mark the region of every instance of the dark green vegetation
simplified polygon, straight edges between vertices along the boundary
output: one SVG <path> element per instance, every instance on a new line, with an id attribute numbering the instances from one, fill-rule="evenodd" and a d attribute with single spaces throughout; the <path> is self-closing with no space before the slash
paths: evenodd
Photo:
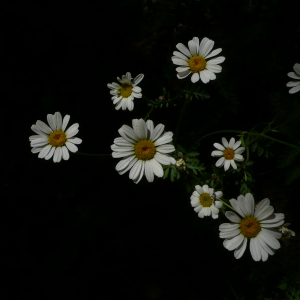
<path id="1" fill-rule="evenodd" d="M 111 153 L 110 146 L 119 135 L 117 131 L 124 123 L 130 125 L 132 118 L 145 118 L 150 108 L 144 99 L 136 99 L 134 111 L 115 111 L 106 85 L 129 71 L 135 76 L 142 72 L 146 75 L 141 83 L 142 93 L 153 101 L 163 94 L 164 86 L 173 98 L 190 82 L 190 76 L 183 80 L 178 79 L 171 57 L 177 43 L 185 44 L 195 36 L 200 38 L 207 37 L 215 41 L 215 48 L 223 48 L 221 55 L 226 57 L 222 71 L 213 82 L 207 84 L 197 83 L 210 97 L 195 98 L 186 105 L 176 139 L 185 150 L 199 152 L 198 161 L 212 174 L 216 159 L 210 156 L 214 143 L 225 137 L 238 136 L 227 133 L 209 136 L 196 144 L 201 137 L 214 131 L 230 129 L 245 131 L 262 132 L 271 122 L 278 132 L 268 132 L 270 136 L 298 146 L 300 141 L 299 120 L 300 92 L 290 96 L 286 83 L 292 80 L 287 76 L 296 62 L 300 63 L 300 35 L 299 12 L 295 8 L 296 2 L 247 0 L 165 1 L 122 0 L 107 2 L 24 1 L 20 4 L 4 1 L 0 3 L 2 45 L 1 50 L 4 89 L 2 115 L 6 120 L 3 130 L 1 153 L 2 178 L 1 183 L 2 207 L 1 248 L 5 253 L 2 258 L 2 268 L 7 282 L 1 299 L 93 299 L 179 299 L 184 300 L 207 299 L 290 299 L 284 293 L 294 288 L 299 291 L 299 212 L 296 208 L 299 201 L 300 156 L 298 150 L 261 138 L 252 144 L 249 159 L 252 163 L 246 170 L 253 179 L 247 187 L 254 195 L 256 202 L 268 197 L 277 212 L 283 212 L 297 237 L 282 244 L 282 248 L 265 263 L 253 261 L 248 248 L 240 261 L 224 248 L 218 232 L 219 223 L 228 222 L 221 214 L 219 220 L 199 219 L 191 207 L 187 188 L 196 182 L 191 172 L 174 181 L 159 179 L 150 184 L 144 179 L 136 186 L 128 177 L 128 173 L 121 176 L 114 169 L 119 159 L 71 155 L 69 162 L 63 161 L 58 164 L 40 159 L 30 152 L 29 136 L 34 134 L 29 128 L 38 120 L 46 121 L 46 115 L 57 111 L 71 116 L 70 124 L 80 123 L 78 137 L 84 141 L 78 150 L 84 153 Z M 184 98 L 179 98 L 176 106 L 153 109 L 149 117 L 155 124 L 162 123 L 166 125 L 166 130 L 175 132 Z M 245 173 L 230 173 L 224 182 L 223 191 L 225 199 L 235 198 L 239 195 Z M 217 169 L 220 175 L 224 174 L 223 169 Z"/>

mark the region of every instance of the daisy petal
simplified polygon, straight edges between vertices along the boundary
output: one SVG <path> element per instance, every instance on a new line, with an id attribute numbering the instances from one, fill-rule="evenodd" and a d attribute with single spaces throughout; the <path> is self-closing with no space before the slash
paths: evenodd
<path id="1" fill-rule="evenodd" d="M 154 174 L 158 177 L 163 177 L 164 173 L 163 169 L 161 165 L 161 164 L 158 163 L 156 159 L 153 159 L 149 161 L 151 163 Z"/>
<path id="2" fill-rule="evenodd" d="M 218 143 L 214 143 L 213 146 L 218 149 L 222 151 L 226 150 L 225 149 L 222 145 Z"/>
<path id="3" fill-rule="evenodd" d="M 53 131 L 57 130 L 56 129 L 55 121 L 53 115 L 49 114 L 48 113 L 47 118 L 48 123 Z"/>
<path id="4" fill-rule="evenodd" d="M 188 70 L 181 72 L 180 71 L 177 75 L 178 79 L 183 79 L 188 76 L 191 72 L 189 68 Z"/>
<path id="5" fill-rule="evenodd" d="M 225 161 L 225 158 L 224 157 L 220 157 L 222 158 L 218 159 L 215 165 L 218 167 L 222 167 Z"/>
<path id="6" fill-rule="evenodd" d="M 241 219 L 240 218 L 237 214 L 232 211 L 226 211 L 225 216 L 231 221 L 235 223 L 240 223 Z"/>
<path id="7" fill-rule="evenodd" d="M 154 129 L 150 137 L 150 140 L 154 141 L 153 142 L 160 137 L 165 127 L 163 124 L 158 124 Z"/>
<path id="8" fill-rule="evenodd" d="M 40 131 L 44 132 L 42 133 L 51 134 L 53 132 L 50 127 L 43 122 L 39 120 L 36 123 L 36 125 Z"/>
<path id="9" fill-rule="evenodd" d="M 69 150 L 74 153 L 78 151 L 78 147 L 74 144 L 67 141 L 65 145 L 66 145 Z"/>
<path id="10" fill-rule="evenodd" d="M 222 51 L 222 48 L 219 48 L 212 51 L 212 52 L 205 57 L 204 57 L 207 61 L 207 59 L 217 55 Z"/>
<path id="11" fill-rule="evenodd" d="M 188 50 L 186 46 L 181 43 L 178 43 L 176 46 L 176 48 L 188 57 L 190 58 L 192 56 L 189 50 Z"/>
<path id="12" fill-rule="evenodd" d="M 56 148 L 54 147 L 52 147 L 50 151 L 44 158 L 46 160 L 50 160 L 48 159 L 52 158 L 53 155 Z"/>
<path id="13" fill-rule="evenodd" d="M 230 160 L 225 160 L 224 165 L 224 169 L 226 172 L 229 168 L 231 163 L 230 164 Z"/>
<path id="14" fill-rule="evenodd" d="M 57 130 L 62 130 L 62 117 L 60 112 L 55 112 L 55 115 L 54 115 L 56 122 L 56 126 Z M 61 161 L 61 155 L 59 155 L 60 159 Z"/>
<path id="15" fill-rule="evenodd" d="M 225 57 L 219 56 L 221 57 L 219 57 L 209 60 L 209 65 L 217 65 L 225 61 Z"/>
<path id="16" fill-rule="evenodd" d="M 292 94 L 298 92 L 300 89 L 300 85 L 296 86 L 289 90 L 289 93 Z"/>
<path id="17" fill-rule="evenodd" d="M 176 51 L 175 52 L 174 50 L 173 55 L 183 60 L 188 61 L 189 59 L 184 55 L 180 52 Z"/>
<path id="18" fill-rule="evenodd" d="M 231 251 L 239 247 L 244 240 L 244 236 L 240 234 L 235 237 L 229 240 L 228 239 L 225 247 L 225 248 L 230 251 Z M 225 239 L 224 243 L 226 241 Z"/>
<path id="19" fill-rule="evenodd" d="M 245 251 L 247 244 L 247 239 L 246 237 L 242 237 L 244 238 L 242 243 L 235 249 L 234 255 L 236 259 L 237 259 L 241 258 Z"/>
<path id="20" fill-rule="evenodd" d="M 197 47 L 193 40 L 191 40 L 188 42 L 188 46 L 190 51 L 192 55 L 193 56 L 197 55 Z"/>
<path id="21" fill-rule="evenodd" d="M 206 70 L 202 71 L 198 74 L 200 74 L 200 77 L 203 83 L 208 83 L 209 82 L 209 78 L 206 73 L 205 71 Z"/>
<path id="22" fill-rule="evenodd" d="M 152 164 L 151 165 L 150 161 L 145 161 L 145 175 L 148 181 L 149 182 L 153 182 L 154 180 L 154 174 Z"/>
<path id="23" fill-rule="evenodd" d="M 64 160 L 68 160 L 70 156 L 69 153 L 68 149 L 64 146 L 62 148 L 62 156 Z"/>
<path id="24" fill-rule="evenodd" d="M 133 81 L 135 85 L 139 84 L 143 79 L 144 78 L 144 74 L 140 74 L 136 76 Z"/>
<path id="25" fill-rule="evenodd" d="M 199 73 L 194 73 L 191 77 L 191 81 L 194 83 L 199 81 L 200 78 Z"/>
<path id="26" fill-rule="evenodd" d="M 65 115 L 64 120 L 63 118 L 62 131 L 65 131 L 66 128 L 70 119 L 70 115 Z"/>

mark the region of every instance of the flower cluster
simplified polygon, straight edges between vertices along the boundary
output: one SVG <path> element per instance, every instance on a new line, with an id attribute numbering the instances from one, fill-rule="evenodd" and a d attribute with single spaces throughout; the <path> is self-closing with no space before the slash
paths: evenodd
<path id="1" fill-rule="evenodd" d="M 250 192 L 228 201 L 224 199 L 222 191 L 215 191 L 216 185 L 210 183 L 211 187 L 207 184 L 202 184 L 210 181 L 206 178 L 204 182 L 196 178 L 202 185 L 196 185 L 190 199 L 191 206 L 201 219 L 207 216 L 217 219 L 221 210 L 224 214 L 225 206 L 229 207 L 232 211 L 226 211 L 225 216 L 232 222 L 219 225 L 220 237 L 224 239 L 223 246 L 230 251 L 234 250 L 235 259 L 241 258 L 245 251 L 249 240 L 250 253 L 255 261 L 266 261 L 269 255 L 273 255 L 280 245 L 277 239 L 295 237 L 295 232 L 287 228 L 288 224 L 284 224 L 284 213 L 275 213 L 269 199 L 263 199 L 256 207 L 253 196 Z M 155 177 L 163 178 L 165 165 L 172 167 L 171 178 L 175 178 L 174 174 L 179 171 L 188 173 L 188 169 L 192 169 L 194 177 L 205 168 L 198 164 L 199 160 L 194 157 L 200 154 L 194 150 L 184 157 L 181 151 L 175 158 L 170 155 L 176 150 L 173 144 L 173 133 L 169 131 L 165 132 L 165 125 L 159 124 L 155 126 L 152 120 L 147 119 L 152 109 L 144 119 L 133 119 L 131 126 L 124 125 L 118 130 L 120 137 L 115 138 L 111 147 L 113 158 L 121 158 L 114 169 L 121 175 L 129 171 L 129 178 L 136 184 L 140 182 L 145 175 L 147 182 L 153 182 Z M 48 125 L 39 120 L 31 128 L 36 134 L 29 137 L 33 153 L 39 153 L 38 157 L 47 160 L 53 157 L 55 163 L 69 159 L 69 151 L 74 153 L 78 151 L 77 144 L 81 144 L 82 140 L 74 136 L 79 132 L 79 124 L 75 123 L 66 130 L 70 118 L 69 114 L 63 117 L 59 111 L 53 115 L 47 114 Z M 212 51 L 215 42 L 205 37 L 200 42 L 198 37 L 194 37 L 188 44 L 188 48 L 180 42 L 175 46 L 180 52 L 174 51 L 171 59 L 174 64 L 180 66 L 176 68 L 178 78 L 183 79 L 192 73 L 191 80 L 194 84 L 200 80 L 204 83 L 216 79 L 216 73 L 220 73 L 222 68 L 219 64 L 225 61 L 224 56 L 214 57 L 222 51 L 221 47 Z M 118 83 L 114 82 L 107 84 L 116 110 L 122 109 L 132 111 L 134 107 L 134 99 L 142 98 L 142 90 L 138 85 L 143 79 L 145 75 L 139 74 L 133 79 L 128 71 L 121 79 L 117 77 Z M 246 167 L 249 156 L 249 148 L 242 139 L 237 141 L 232 137 L 229 141 L 222 136 L 222 144 L 218 143 L 212 145 L 217 149 L 211 152 L 211 157 L 218 157 L 215 166 L 220 168 L 224 166 L 225 173 L 231 167 L 239 171 L 237 163 L 243 163 L 242 167 Z M 294 64 L 294 72 L 289 72 L 288 76 L 296 80 L 287 83 L 290 95 L 300 90 L 300 63 Z M 164 99 L 171 96 L 164 91 L 164 96 L 159 96 L 159 105 L 169 101 Z M 247 147 L 247 159 L 245 163 L 242 154 Z M 217 174 L 212 175 L 213 180 L 218 179 Z M 243 142 L 244 147 L 240 147 Z M 215 169 L 215 173 L 219 172 Z"/>

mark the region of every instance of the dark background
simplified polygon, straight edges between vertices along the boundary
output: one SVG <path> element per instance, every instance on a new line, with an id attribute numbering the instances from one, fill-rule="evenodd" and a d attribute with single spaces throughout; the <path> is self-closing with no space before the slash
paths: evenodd
<path id="1" fill-rule="evenodd" d="M 114 169 L 119 159 L 71 155 L 69 160 L 54 164 L 52 160 L 45 161 L 30 152 L 29 136 L 34 134 L 29 127 L 38 120 L 46 121 L 47 114 L 58 111 L 71 116 L 70 125 L 79 122 L 79 136 L 83 141 L 78 150 L 84 153 L 111 153 L 110 146 L 119 135 L 117 131 L 123 124 L 131 125 L 132 118 L 144 118 L 149 109 L 144 99 L 135 99 L 134 111 L 116 111 L 112 103 L 107 85 L 129 71 L 134 77 L 140 73 L 146 74 L 140 85 L 144 94 L 153 99 L 161 95 L 164 86 L 174 96 L 190 80 L 190 76 L 183 80 L 178 79 L 171 57 L 177 43 L 185 44 L 194 37 L 207 37 L 215 41 L 214 49 L 222 47 L 221 55 L 226 57 L 222 71 L 212 83 L 197 82 L 212 96 L 207 100 L 194 100 L 187 105 L 177 140 L 183 145 L 189 147 L 202 135 L 222 129 L 249 130 L 257 123 L 260 131 L 278 112 L 282 112 L 275 125 L 286 120 L 292 111 L 296 111 L 295 118 L 271 135 L 293 144 L 299 144 L 299 109 L 300 93 L 289 95 L 286 83 L 292 80 L 287 76 L 295 63 L 299 63 L 300 37 L 299 13 L 294 2 L 270 0 L 261 1 L 209 0 L 194 1 L 160 0 L 156 1 L 120 0 L 116 1 L 68 1 L 26 1 L 20 2 L 2 1 L 0 5 L 1 27 L 1 49 L 3 80 L 2 113 L 4 136 L 0 158 L 2 169 L 2 222 L 1 237 L 3 253 L 1 268 L 6 279 L 2 299 L 121 299 L 180 299 L 184 300 L 205 299 L 235 299 L 231 286 L 240 298 L 257 300 L 272 296 L 274 291 L 283 295 L 278 286 L 285 275 L 292 285 L 299 281 L 299 219 L 296 207 L 299 200 L 298 185 L 300 173 L 297 158 L 288 164 L 284 159 L 291 156 L 292 149 L 279 144 L 272 144 L 273 157 L 268 159 L 251 153 L 251 159 L 255 162 L 251 171 L 256 181 L 252 191 L 257 202 L 268 197 L 277 212 L 284 212 L 297 238 L 282 244 L 282 248 L 266 262 L 254 262 L 248 249 L 239 261 L 223 247 L 217 227 L 228 219 L 221 215 L 219 220 L 199 219 L 190 205 L 190 194 L 186 192 L 183 180 L 174 183 L 157 178 L 149 184 L 144 177 L 137 186 L 128 177 L 128 172 L 121 177 Z M 155 125 L 161 123 L 166 124 L 166 130 L 175 132 L 182 101 L 177 106 L 154 110 L 150 116 Z M 222 135 L 215 135 L 204 140 L 199 149 L 201 160 L 210 172 L 215 159 L 210 156 L 214 142 L 220 142 Z M 239 194 L 239 187 L 233 185 L 223 191 L 225 199 L 236 198 Z"/>

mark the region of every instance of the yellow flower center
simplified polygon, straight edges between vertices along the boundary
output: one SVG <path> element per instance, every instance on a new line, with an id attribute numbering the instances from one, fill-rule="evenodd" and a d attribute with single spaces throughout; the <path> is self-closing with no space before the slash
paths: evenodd
<path id="1" fill-rule="evenodd" d="M 261 228 L 260 224 L 256 218 L 252 217 L 246 217 L 240 222 L 240 226 L 241 232 L 244 236 L 248 238 L 252 238 L 256 237 L 259 232 L 260 232 Z"/>
<path id="2" fill-rule="evenodd" d="M 201 56 L 194 56 L 189 59 L 189 65 L 192 72 L 196 73 L 205 69 L 206 65 L 206 60 Z"/>
<path id="3" fill-rule="evenodd" d="M 141 140 L 135 145 L 134 149 L 136 156 L 139 160 L 151 160 L 154 156 L 156 152 L 156 147 L 155 147 L 153 142 L 149 140 Z"/>
<path id="4" fill-rule="evenodd" d="M 225 150 L 223 156 L 224 154 L 225 159 L 230 160 L 232 160 L 234 157 L 234 152 L 233 150 L 228 148 L 228 149 Z"/>
<path id="5" fill-rule="evenodd" d="M 48 138 L 49 142 L 49 144 L 55 147 L 63 146 L 66 142 L 67 140 L 65 132 L 61 131 L 63 130 L 59 130 L 51 133 Z"/>
<path id="6" fill-rule="evenodd" d="M 212 205 L 213 201 L 211 197 L 208 193 L 206 193 L 202 194 L 199 198 L 200 204 L 204 207 L 210 207 Z"/>
<path id="7" fill-rule="evenodd" d="M 130 96 L 132 92 L 132 86 L 129 84 L 125 83 L 123 84 L 122 85 L 120 91 L 121 97 L 122 95 L 125 99 L 126 98 Z"/>

